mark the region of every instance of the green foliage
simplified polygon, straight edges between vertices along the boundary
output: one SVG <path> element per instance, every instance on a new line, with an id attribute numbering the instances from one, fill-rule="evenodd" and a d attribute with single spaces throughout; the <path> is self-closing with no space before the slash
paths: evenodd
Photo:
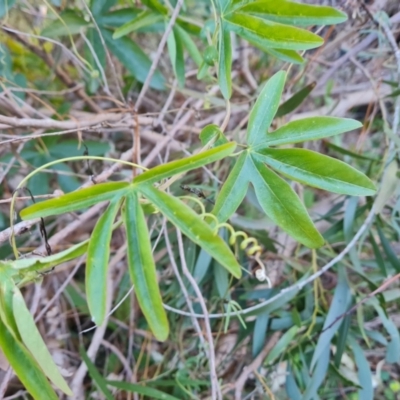
<path id="1" fill-rule="evenodd" d="M 169 282 L 166 291 L 157 274 L 154 244 L 147 224 L 162 216 L 168 221 L 166 230 L 172 227 L 184 234 L 189 268 L 197 282 L 210 282 L 210 293 L 225 303 L 225 329 L 229 325 L 231 311 L 238 312 L 245 338 L 253 326 L 240 315 L 253 315 L 256 319 L 253 331 L 253 356 L 260 353 L 267 331 L 286 330 L 264 361 L 268 368 L 285 360 L 287 364 L 286 392 L 293 399 L 317 398 L 326 375 L 331 372 L 345 381 L 340 363 L 350 344 L 357 369 L 359 398 L 372 398 L 372 381 L 370 368 L 358 343 L 359 336 L 366 340 L 373 334 L 360 327 L 361 336 L 350 329 L 348 317 L 342 318 L 351 303 L 352 289 L 344 264 L 339 270 L 339 278 L 331 303 L 321 310 L 311 292 L 294 288 L 261 307 L 240 314 L 241 307 L 249 300 L 269 299 L 279 292 L 274 289 L 255 290 L 250 276 L 239 289 L 234 286 L 242 276 L 247 255 L 259 257 L 246 247 L 255 241 L 227 224 L 246 198 L 257 212 L 259 231 L 277 225 L 304 246 L 314 249 L 323 246 L 327 239 L 338 236 L 346 243 L 352 239 L 358 220 L 369 205 L 359 208 L 356 198 L 350 200 L 344 213 L 339 218 L 337 209 L 323 217 L 333 224 L 323 237 L 317 229 L 301 199 L 288 180 L 346 196 L 373 196 L 376 187 L 367 176 L 342 161 L 302 148 L 298 143 L 329 138 L 362 127 L 358 121 L 343 118 L 315 117 L 285 123 L 280 119 L 273 125 L 274 118 L 280 118 L 292 112 L 309 96 L 316 83 L 304 86 L 285 102 L 281 101 L 287 75 L 287 71 L 279 71 L 266 82 L 250 112 L 246 134 L 240 143 L 229 140 L 222 127 L 211 125 L 204 127 L 199 136 L 203 149 L 193 155 L 153 167 L 134 177 L 131 182 L 105 182 L 81 189 L 66 159 L 60 160 L 67 152 L 70 157 L 80 154 L 73 141 L 59 141 L 58 137 L 43 137 L 39 143 L 29 142 L 18 156 L 36 170 L 28 184 L 35 194 L 50 192 L 51 179 L 39 171 L 47 163 L 57 174 L 57 183 L 67 194 L 31 205 L 20 212 L 22 220 L 49 217 L 86 209 L 102 202 L 109 202 L 88 239 L 54 255 L 0 262 L 0 347 L 23 384 L 35 399 L 58 398 L 50 383 L 70 396 L 70 390 L 57 369 L 23 300 L 19 287 L 35 280 L 51 268 L 86 254 L 85 289 L 88 310 L 96 326 L 104 323 L 111 304 L 107 291 L 112 234 L 121 225 L 126 235 L 127 261 L 126 285 L 132 282 L 140 309 L 155 339 L 163 342 L 174 335 L 175 321 L 167 316 L 162 299 L 180 290 L 176 282 Z M 233 92 L 232 75 L 232 37 L 239 36 L 269 55 L 299 65 L 305 61 L 298 52 L 318 47 L 324 42 L 319 36 L 301 27 L 336 24 L 345 21 L 346 15 L 330 7 L 314 6 L 282 0 L 239 1 L 219 0 L 216 4 L 215 21 L 192 21 L 190 11 L 182 11 L 168 37 L 167 52 L 179 88 L 184 89 L 187 52 L 198 68 L 197 79 L 212 80 L 214 72 L 224 101 L 229 102 Z M 41 35 L 74 43 L 76 35 L 86 31 L 85 57 L 87 92 L 96 93 L 103 82 L 98 69 L 106 69 L 106 51 L 110 51 L 136 81 L 144 83 L 153 62 L 136 41 L 139 34 L 151 38 L 154 33 L 163 33 L 170 22 L 172 11 L 170 3 L 153 0 L 141 1 L 140 7 L 121 8 L 117 0 L 92 0 L 89 7 L 102 36 L 84 11 L 70 5 L 42 30 Z M 110 386 L 157 399 L 178 399 L 209 383 L 195 380 L 187 371 L 202 359 L 184 360 L 187 365 L 176 373 L 173 381 L 149 382 L 145 385 L 105 380 L 83 350 L 81 355 L 92 378 L 105 398 L 113 398 Z M 184 175 L 211 164 L 223 162 L 230 165 L 210 214 L 197 198 L 177 197 L 173 183 Z M 391 232 L 382 222 L 368 240 L 375 257 L 375 267 L 384 275 L 400 270 L 400 265 L 390 241 Z M 381 320 L 391 342 L 387 341 L 387 362 L 399 362 L 400 336 L 394 324 L 385 315 L 382 302 L 371 302 Z M 26 77 L 14 72 L 8 50 L 2 45 L 0 71 L 10 85 L 26 86 Z M 393 191 L 397 168 L 394 161 L 391 175 L 386 178 L 388 189 L 379 201 L 382 208 Z M 373 164 L 380 160 L 327 144 L 333 149 L 347 156 Z M 156 69 L 150 86 L 158 91 L 166 89 L 166 78 Z M 86 142 L 92 155 L 103 154 L 110 146 L 94 142 Z M 349 254 L 355 270 L 376 290 L 377 285 L 362 275 L 356 250 Z M 306 278 L 303 266 L 288 259 L 296 280 L 298 271 Z M 152 383 L 174 387 L 172 394 L 152 388 Z M 313 346 L 310 339 L 315 333 L 314 324 L 324 329 Z M 73 301 L 82 307 L 83 298 L 74 287 Z M 274 248 L 272 241 L 259 232 L 260 242 Z M 8 163 L 13 155 L 6 155 L 0 161 Z M 336 356 L 331 360 L 332 344 L 336 346 Z M 4 6 L 0 6 L 0 16 L 6 12 Z M 324 296 L 315 285 L 314 293 Z M 299 253 L 309 251 L 299 246 Z M 246 225 L 238 217 L 236 223 Z"/>

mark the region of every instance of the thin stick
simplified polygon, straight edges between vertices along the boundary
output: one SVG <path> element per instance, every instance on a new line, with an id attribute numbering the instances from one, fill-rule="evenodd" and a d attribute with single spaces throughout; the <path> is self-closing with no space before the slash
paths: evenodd
<path id="1" fill-rule="evenodd" d="M 148 74 L 140 92 L 137 100 L 135 106 L 135 110 L 138 112 L 144 97 L 150 85 L 150 83 L 156 69 L 162 54 L 165 44 L 179 14 L 181 8 L 184 2 L 183 0 L 178 0 L 178 1 L 172 14 L 170 20 L 162 37 L 156 53 L 151 66 Z"/>
<path id="2" fill-rule="evenodd" d="M 209 350 L 208 354 L 209 358 L 210 375 L 212 394 L 212 399 L 222 400 L 222 394 L 218 382 L 218 378 L 216 370 L 215 351 L 212 332 L 209 319 L 207 316 L 208 314 L 207 306 L 206 306 L 204 298 L 198 285 L 196 281 L 192 275 L 187 267 L 184 248 L 181 232 L 177 229 L 176 229 L 178 244 L 179 251 L 182 269 L 184 274 L 192 286 L 195 292 L 199 303 L 205 316 L 204 321 L 208 342 Z"/>

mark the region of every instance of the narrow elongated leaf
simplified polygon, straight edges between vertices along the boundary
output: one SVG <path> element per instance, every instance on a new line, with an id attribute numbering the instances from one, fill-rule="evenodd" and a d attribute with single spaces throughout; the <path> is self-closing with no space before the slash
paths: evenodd
<path id="1" fill-rule="evenodd" d="M 141 185 L 139 189 L 152 203 L 158 207 L 162 214 L 178 228 L 187 237 L 206 251 L 235 277 L 240 279 L 241 273 L 241 268 L 236 259 L 227 245 L 213 230 L 205 221 L 183 202 L 165 193 L 160 191 L 149 185 Z"/>
<path id="2" fill-rule="evenodd" d="M 259 48 L 265 52 L 285 62 L 287 62 L 295 64 L 303 64 L 305 60 L 304 59 L 304 58 L 295 51 L 293 50 L 275 49 L 263 47 L 258 45 L 255 46 Z"/>
<path id="3" fill-rule="evenodd" d="M 59 371 L 42 338 L 37 328 L 33 318 L 25 303 L 21 293 L 17 287 L 15 287 L 13 297 L 13 308 L 14 316 L 22 341 L 40 366 L 43 371 L 52 382 L 55 385 L 67 395 L 72 396 L 73 394 Z"/>
<path id="4" fill-rule="evenodd" d="M 278 110 L 276 114 L 276 117 L 280 117 L 285 115 L 293 111 L 304 101 L 314 88 L 316 86 L 316 82 L 312 82 L 311 84 L 307 85 L 297 92 L 286 101 L 280 105 Z"/>
<path id="5" fill-rule="evenodd" d="M 184 58 L 183 45 L 179 35 L 176 34 L 176 29 L 174 28 L 169 35 L 167 43 L 170 57 L 174 72 L 178 82 L 180 88 L 184 88 L 185 78 L 185 69 Z"/>
<path id="6" fill-rule="evenodd" d="M 264 149 L 255 154 L 260 155 L 259 159 L 263 161 L 280 173 L 296 181 L 336 193 L 345 194 L 353 196 L 368 196 L 373 195 L 376 191 L 374 184 L 367 176 L 341 161 L 309 150 L 297 149 Z"/>
<path id="7" fill-rule="evenodd" d="M 55 198 L 31 205 L 20 212 L 20 216 L 24 220 L 53 215 L 58 215 L 64 213 L 70 212 L 89 207 L 100 202 L 112 200 L 112 199 L 121 197 L 126 191 L 129 185 L 127 182 L 108 182 L 94 185 L 94 186 L 86 188 Z"/>
<path id="8" fill-rule="evenodd" d="M 104 320 L 107 310 L 107 294 L 108 266 L 110 251 L 110 244 L 112 232 L 112 226 L 116 215 L 120 206 L 120 201 L 113 200 L 109 205 L 105 213 L 101 215 L 92 233 L 88 246 L 87 255 L 85 283 L 88 306 L 93 320 L 96 325 L 101 325 Z"/>
<path id="9" fill-rule="evenodd" d="M 247 13 L 276 22 L 298 26 L 319 25 L 329 25 L 342 23 L 347 20 L 347 15 L 334 8 L 323 6 L 308 5 L 289 1 L 281 0 L 277 2 L 276 0 L 260 0 L 251 2 L 236 10 L 238 12 L 243 12 Z"/>
<path id="10" fill-rule="evenodd" d="M 41 400 L 45 399 L 52 400 L 57 400 L 58 398 L 44 374 L 34 359 L 24 346 L 8 329 L 8 328 L 0 318 L 0 347 L 11 366 L 25 388 L 32 396 L 36 400 Z"/>
<path id="11" fill-rule="evenodd" d="M 120 38 L 114 40 L 110 31 L 106 29 L 102 29 L 101 31 L 107 46 L 114 55 L 138 81 L 143 83 L 146 79 L 151 66 L 151 62 L 149 58 L 137 44 L 127 37 Z M 150 85 L 153 89 L 161 90 L 165 90 L 165 80 L 159 70 L 156 70 L 151 80 Z"/>
<path id="12" fill-rule="evenodd" d="M 267 133 L 278 108 L 285 82 L 286 74 L 284 71 L 279 71 L 268 80 L 261 92 L 250 114 L 247 132 L 247 142 L 250 146 L 254 146 L 264 141 Z"/>
<path id="13" fill-rule="evenodd" d="M 174 27 L 174 31 L 176 35 L 179 39 L 191 57 L 199 68 L 201 64 L 203 59 L 201 54 L 197 46 L 189 34 L 182 28 L 178 25 L 177 25 L 175 26 Z"/>
<path id="14" fill-rule="evenodd" d="M 328 370 L 330 358 L 330 347 L 328 346 L 323 349 L 317 362 L 316 367 L 313 374 L 310 378 L 307 384 L 306 390 L 301 399 L 304 400 L 312 400 L 316 398 L 318 390 L 321 386 L 325 378 L 326 374 Z M 305 360 L 304 363 L 305 366 Z"/>
<path id="15" fill-rule="evenodd" d="M 115 381 L 107 381 L 108 386 L 109 385 L 128 392 L 137 393 L 145 396 L 152 399 L 167 400 L 180 400 L 180 399 L 167 393 L 162 392 L 156 389 L 146 386 L 127 382 Z"/>
<path id="16" fill-rule="evenodd" d="M 87 246 L 89 241 L 87 240 L 61 252 L 50 256 L 42 257 L 22 258 L 11 262 L 10 265 L 18 273 L 24 273 L 33 271 L 38 272 L 42 272 L 55 266 L 78 257 L 82 255 L 86 252 Z"/>
<path id="17" fill-rule="evenodd" d="M 324 244 L 324 240 L 321 235 L 315 227 L 304 206 L 290 185 L 269 169 L 260 161 L 252 157 L 251 159 L 252 163 L 251 180 L 258 200 L 264 211 L 271 220 L 293 237 L 301 243 L 310 248 L 316 248 L 320 247 Z"/>
<path id="18" fill-rule="evenodd" d="M 361 123 L 355 120 L 342 118 L 328 117 L 312 117 L 299 120 L 293 121 L 270 133 L 264 137 L 264 140 L 259 147 L 265 147 L 296 143 L 312 140 L 320 139 L 332 136 L 353 130 L 362 127 Z"/>
<path id="19" fill-rule="evenodd" d="M 323 327 L 323 331 L 318 340 L 318 342 L 313 354 L 310 368 L 312 371 L 326 349 L 330 349 L 330 344 L 333 337 L 339 328 L 342 322 L 342 319 L 337 320 L 337 318 L 341 316 L 346 312 L 351 300 L 351 291 L 347 281 L 346 273 L 344 268 L 339 268 L 339 277 L 331 305 Z"/>
<path id="20" fill-rule="evenodd" d="M 224 158 L 231 154 L 236 149 L 236 142 L 231 142 L 226 144 L 219 146 L 189 157 L 167 163 L 167 164 L 157 166 L 141 174 L 134 179 L 134 183 L 138 184 L 147 183 L 154 183 L 162 179 L 170 177 L 170 176 L 186 172 L 203 166 L 210 163 Z"/>
<path id="21" fill-rule="evenodd" d="M 311 49 L 319 46 L 323 44 L 323 39 L 316 35 L 306 30 L 276 23 L 272 22 L 244 13 L 236 12 L 223 17 L 227 23 L 227 27 L 254 45 L 259 45 L 276 49 L 303 50 Z"/>
<path id="22" fill-rule="evenodd" d="M 156 267 L 153 259 L 149 233 L 143 211 L 136 192 L 132 191 L 126 197 L 126 201 L 123 214 L 128 247 L 127 251 L 129 271 L 140 307 L 154 335 L 158 340 L 163 341 L 167 339 L 169 332 L 169 327 L 168 320 L 163 305 L 157 278 Z"/>
<path id="23" fill-rule="evenodd" d="M 157 23 L 162 21 L 164 18 L 163 16 L 157 13 L 149 11 L 143 11 L 136 17 L 115 30 L 112 36 L 113 39 L 117 39 L 127 35 L 132 32 L 136 31 L 144 27 L 150 26 Z"/>
<path id="24" fill-rule="evenodd" d="M 220 22 L 219 39 L 219 49 L 218 53 L 219 57 L 218 64 L 218 81 L 221 92 L 223 96 L 226 100 L 230 99 L 232 92 L 231 72 L 232 62 L 232 48 L 231 44 L 230 33 L 224 21 L 221 18 Z"/>
<path id="25" fill-rule="evenodd" d="M 88 371 L 91 377 L 107 400 L 113 400 L 114 398 L 113 394 L 111 392 L 107 386 L 106 380 L 104 378 L 99 372 L 97 368 L 90 359 L 89 357 L 83 348 L 80 348 L 80 355 L 85 363 L 88 369 Z"/>
<path id="26" fill-rule="evenodd" d="M 80 15 L 74 11 L 69 9 L 59 15 L 59 17 L 44 28 L 41 33 L 42 36 L 54 38 L 60 37 L 68 35 L 73 35 L 79 33 L 82 29 L 90 26 L 90 24 Z"/>
<path id="27" fill-rule="evenodd" d="M 235 163 L 228 177 L 224 183 L 218 196 L 212 212 L 220 222 L 224 222 L 229 219 L 239 206 L 246 194 L 249 182 L 249 172 L 246 168 L 247 152 L 243 152 Z"/>
<path id="28" fill-rule="evenodd" d="M 357 373 L 359 380 L 361 388 L 358 392 L 359 399 L 368 400 L 373 400 L 374 398 L 373 379 L 369 363 L 364 353 L 364 351 L 353 337 L 350 337 L 349 344 L 351 348 L 354 355 L 357 368 Z"/>
<path id="29" fill-rule="evenodd" d="M 117 0 L 91 0 L 90 4 L 90 8 L 93 14 L 96 16 L 102 13 L 106 12 L 113 6 L 117 3 Z"/>
<path id="30" fill-rule="evenodd" d="M 284 353 L 285 349 L 289 348 L 290 343 L 297 334 L 300 328 L 297 326 L 292 326 L 288 331 L 284 333 L 277 343 L 268 355 L 264 362 L 268 364 L 273 362 L 276 358 L 281 356 Z"/>
<path id="31" fill-rule="evenodd" d="M 400 261 L 395 252 L 391 246 L 389 241 L 384 234 L 384 233 L 378 224 L 377 228 L 381 244 L 384 250 L 389 261 L 392 265 L 393 267 L 396 271 L 398 274 L 400 271 Z"/>

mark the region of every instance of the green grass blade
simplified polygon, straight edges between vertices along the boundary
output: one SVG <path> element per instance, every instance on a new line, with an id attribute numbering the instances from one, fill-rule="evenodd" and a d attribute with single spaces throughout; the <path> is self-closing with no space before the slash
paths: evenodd
<path id="1" fill-rule="evenodd" d="M 66 194 L 59 197 L 36 203 L 24 209 L 20 213 L 22 220 L 51 216 L 74 211 L 92 206 L 103 201 L 109 201 L 117 197 L 121 197 L 125 191 L 129 184 L 124 182 L 109 182 L 105 183 L 102 183 Z"/>
<path id="2" fill-rule="evenodd" d="M 106 380 L 104 378 L 99 372 L 96 367 L 90 359 L 87 354 L 83 348 L 80 348 L 80 355 L 83 360 L 85 363 L 88 369 L 89 374 L 101 392 L 105 397 L 107 400 L 111 400 L 115 399 L 115 398 L 109 389 L 108 389 Z"/>
<path id="3" fill-rule="evenodd" d="M 321 235 L 315 227 L 304 206 L 290 185 L 272 171 L 267 168 L 262 162 L 253 157 L 251 158 L 252 163 L 251 180 L 258 200 L 264 211 L 270 219 L 290 235 L 304 245 L 311 248 L 316 248 L 320 247 L 324 244 L 324 240 Z"/>
<path id="4" fill-rule="evenodd" d="M 230 99 L 232 92 L 231 72 L 232 62 L 232 48 L 231 44 L 230 33 L 225 24 L 223 20 L 220 20 L 219 41 L 219 48 L 218 54 L 219 58 L 218 63 L 218 81 L 221 92 L 223 96 L 226 100 Z"/>
<path id="5" fill-rule="evenodd" d="M 250 113 L 247 134 L 247 142 L 249 146 L 254 146 L 265 141 L 268 130 L 278 109 L 287 74 L 283 71 L 279 71 L 267 81 Z"/>
<path id="6" fill-rule="evenodd" d="M 236 142 L 231 142 L 217 147 L 186 158 L 170 162 L 166 164 L 157 166 L 141 174 L 134 179 L 134 183 L 138 184 L 147 183 L 154 183 L 160 180 L 198 168 L 210 163 L 224 158 L 232 154 L 236 147 Z"/>
<path id="7" fill-rule="evenodd" d="M 110 251 L 110 244 L 113 228 L 113 223 L 121 204 L 121 200 L 115 200 L 109 204 L 107 209 L 101 216 L 97 222 L 90 239 L 87 252 L 86 272 L 85 283 L 88 306 L 93 320 L 96 325 L 101 325 L 104 320 L 107 310 L 107 294 L 108 266 Z"/>
<path id="8" fill-rule="evenodd" d="M 168 320 L 163 305 L 157 278 L 156 268 L 153 257 L 149 233 L 143 211 L 138 199 L 137 193 L 133 191 L 127 195 L 123 213 L 125 227 L 128 247 L 127 251 L 129 271 L 135 290 L 139 305 L 153 333 L 157 340 L 164 341 L 168 338 L 169 330 Z"/>
<path id="9" fill-rule="evenodd" d="M 139 188 L 143 195 L 154 204 L 168 220 L 174 224 L 182 233 L 205 250 L 234 276 L 237 278 L 241 278 L 241 268 L 236 259 L 227 245 L 202 218 L 184 203 L 178 199 L 156 189 L 149 185 L 144 185 Z"/>
<path id="10" fill-rule="evenodd" d="M 273 168 L 278 172 L 296 181 L 315 187 L 336 193 L 354 196 L 369 196 L 374 195 L 376 191 L 375 186 L 371 180 L 365 175 L 342 161 L 305 149 L 265 149 L 257 153 L 257 157 L 264 162 Z"/>
<path id="11" fill-rule="evenodd" d="M 153 388 L 138 384 L 128 382 L 114 381 L 107 381 L 107 384 L 122 390 L 133 393 L 137 393 L 141 395 L 146 396 L 147 398 L 163 400 L 181 400 L 176 397 Z"/>

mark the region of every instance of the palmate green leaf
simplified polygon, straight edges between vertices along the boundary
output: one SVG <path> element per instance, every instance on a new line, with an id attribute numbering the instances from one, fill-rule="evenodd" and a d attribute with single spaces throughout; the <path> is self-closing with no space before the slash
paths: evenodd
<path id="1" fill-rule="evenodd" d="M 173 28 L 168 37 L 167 44 L 170 58 L 173 68 L 176 77 L 180 88 L 183 88 L 185 83 L 185 70 L 184 53 L 183 44 L 175 28 Z"/>
<path id="2" fill-rule="evenodd" d="M 73 394 L 59 371 L 42 338 L 37 328 L 33 318 L 25 303 L 21 293 L 17 287 L 15 287 L 13 297 L 13 311 L 15 320 L 22 340 L 25 345 L 52 383 L 69 396 L 72 396 Z"/>
<path id="3" fill-rule="evenodd" d="M 324 243 L 324 239 L 315 227 L 304 206 L 290 185 L 269 169 L 260 161 L 254 157 L 249 160 L 249 167 L 251 179 L 258 200 L 264 211 L 271 220 L 298 241 L 308 247 L 313 248 L 321 247 Z"/>
<path id="4" fill-rule="evenodd" d="M 110 50 L 115 56 L 138 81 L 143 83 L 146 79 L 151 66 L 151 61 L 139 46 L 128 37 L 119 38 L 114 40 L 110 31 L 106 29 L 101 29 L 102 34 L 107 45 Z M 156 70 L 151 80 L 150 85 L 153 89 L 161 90 L 165 90 L 165 79 L 159 70 Z"/>
<path id="5" fill-rule="evenodd" d="M 287 62 L 295 64 L 303 64 L 305 60 L 302 56 L 300 56 L 297 52 L 293 50 L 275 49 L 270 48 L 257 45 L 255 46 L 259 48 L 265 52 L 285 62 Z"/>
<path id="6" fill-rule="evenodd" d="M 129 271 L 135 289 L 135 293 L 140 307 L 156 339 L 164 342 L 167 338 L 169 333 L 169 327 L 168 320 L 163 305 L 157 278 L 156 268 L 153 257 L 149 234 L 144 214 L 139 202 L 137 192 L 131 191 L 126 197 L 123 215 L 128 246 L 127 250 Z"/>
<path id="7" fill-rule="evenodd" d="M 250 176 L 249 171 L 246 167 L 247 161 L 247 153 L 243 152 L 239 157 L 225 182 L 224 183 L 218 196 L 212 212 L 220 222 L 224 222 L 230 218 L 240 205 L 247 192 Z"/>
<path id="8" fill-rule="evenodd" d="M 108 182 L 106 183 L 102 183 L 86 188 L 55 198 L 38 203 L 36 203 L 20 211 L 20 215 L 23 220 L 31 219 L 41 217 L 46 217 L 52 215 L 58 215 L 64 213 L 70 212 L 89 207 L 100 202 L 112 200 L 112 199 L 121 197 L 127 190 L 129 183 L 123 182 Z"/>
<path id="9" fill-rule="evenodd" d="M 230 33 L 224 21 L 221 18 L 220 22 L 219 37 L 218 45 L 219 45 L 218 53 L 219 57 L 218 64 L 218 83 L 222 94 L 225 99 L 228 100 L 230 99 L 232 92 L 231 72 L 232 64 L 232 48 L 231 44 Z"/>
<path id="10" fill-rule="evenodd" d="M 45 399 L 52 400 L 57 400 L 59 396 L 57 396 L 43 372 L 35 360 L 25 347 L 10 330 L 8 326 L 4 322 L 2 318 L 0 318 L 0 347 L 11 366 L 25 388 L 35 400 L 41 400 Z M 4 304 L 0 302 L 0 307 L 3 308 Z"/>
<path id="11" fill-rule="evenodd" d="M 236 12 L 240 12 L 247 13 L 279 23 L 299 26 L 320 25 L 327 25 L 338 24 L 347 21 L 347 15 L 334 8 L 325 6 L 317 6 L 282 0 L 278 1 L 274 0 L 259 0 L 248 3 L 237 9 Z"/>
<path id="12" fill-rule="evenodd" d="M 157 166 L 141 174 L 134 179 L 134 183 L 138 184 L 147 183 L 154 183 L 162 179 L 164 179 L 174 175 L 183 173 L 203 166 L 210 163 L 224 158 L 232 154 L 236 147 L 236 142 L 231 142 L 220 146 L 213 148 L 192 156 L 178 160 L 170 162 L 166 164 Z"/>
<path id="13" fill-rule="evenodd" d="M 310 140 L 316 140 L 336 135 L 356 129 L 362 126 L 360 122 L 352 119 L 329 117 L 312 117 L 290 122 L 278 129 L 265 135 L 263 142 L 257 146 L 257 151 L 262 148 L 273 146 L 298 143 Z"/>
<path id="14" fill-rule="evenodd" d="M 113 223 L 121 204 L 121 199 L 116 199 L 111 202 L 106 210 L 98 220 L 91 235 L 87 251 L 87 255 L 85 279 L 85 283 L 88 306 L 93 320 L 96 325 L 102 325 L 107 311 L 107 295 L 108 267 L 110 251 L 110 244 L 113 228 Z"/>
<path id="15" fill-rule="evenodd" d="M 262 46 L 267 48 L 297 50 L 306 50 L 321 46 L 323 43 L 323 39 L 316 35 L 306 30 L 289 26 L 268 21 L 245 13 L 237 12 L 223 16 L 228 28 L 251 43 L 257 46 Z"/>
<path id="16" fill-rule="evenodd" d="M 152 202 L 170 222 L 174 224 L 183 234 L 206 251 L 235 277 L 240 279 L 241 273 L 241 267 L 227 245 L 213 230 L 204 220 L 183 202 L 165 193 L 160 191 L 149 185 L 140 185 L 138 188 L 148 200 Z"/>
<path id="17" fill-rule="evenodd" d="M 142 28 L 161 22 L 164 18 L 162 14 L 144 10 L 132 20 L 126 23 L 115 30 L 112 36 L 113 39 L 117 39 L 127 35 L 132 32 L 136 31 Z"/>
<path id="18" fill-rule="evenodd" d="M 286 101 L 280 105 L 278 110 L 276 114 L 276 117 L 280 117 L 285 115 L 288 114 L 296 109 L 307 97 L 315 87 L 316 86 L 316 82 L 312 82 L 301 89 L 292 96 Z"/>
<path id="19" fill-rule="evenodd" d="M 259 160 L 264 162 L 273 168 L 278 172 L 296 181 L 315 187 L 336 193 L 354 196 L 368 196 L 373 195 L 376 191 L 374 184 L 367 176 L 341 161 L 309 150 L 297 149 L 264 149 L 256 153 Z"/>
<path id="20" fill-rule="evenodd" d="M 247 132 L 247 145 L 254 146 L 264 141 L 265 137 L 278 108 L 285 82 L 286 74 L 284 71 L 279 71 L 267 81 L 250 113 Z"/>

